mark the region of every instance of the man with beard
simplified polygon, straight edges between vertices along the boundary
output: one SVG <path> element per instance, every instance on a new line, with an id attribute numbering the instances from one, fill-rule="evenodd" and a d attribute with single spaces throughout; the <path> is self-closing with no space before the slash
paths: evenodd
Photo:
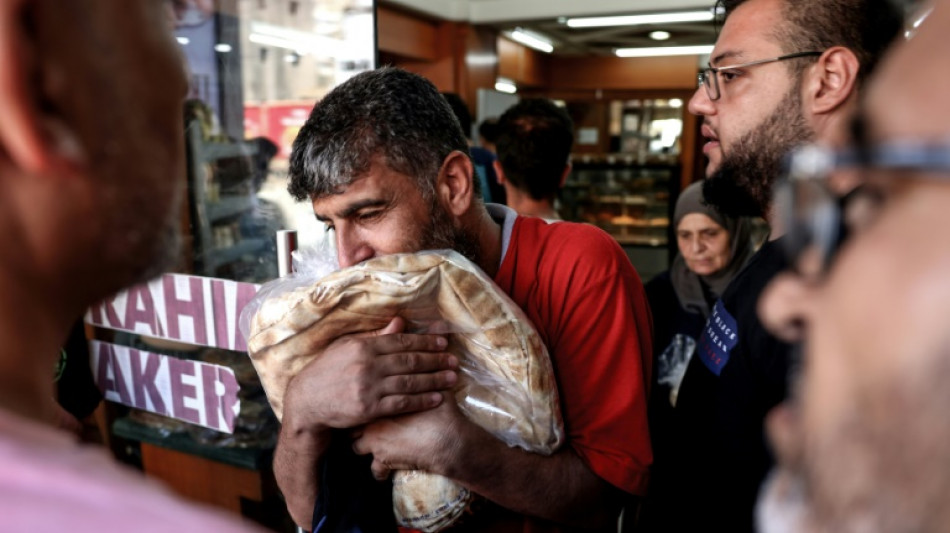
<path id="1" fill-rule="evenodd" d="M 402 70 L 386 68 L 354 76 L 319 102 L 293 145 L 290 191 L 297 199 L 311 201 L 315 215 L 332 230 L 342 268 L 380 255 L 449 247 L 465 255 L 487 273 L 530 318 L 550 352 L 557 379 L 568 444 L 549 457 L 510 447 L 461 415 L 457 406 L 440 393 L 457 383 L 457 360 L 445 353 L 444 337 L 405 333 L 403 320 L 396 318 L 375 336 L 342 336 L 292 379 L 285 394 L 283 423 L 274 461 L 275 472 L 295 522 L 309 529 L 318 492 L 334 494 L 333 485 L 319 483 L 329 447 L 335 443 L 372 457 L 372 472 L 382 480 L 393 470 L 421 470 L 442 475 L 490 501 L 464 520 L 468 531 L 616 531 L 618 511 L 627 494 L 644 494 L 651 457 L 645 403 L 650 375 L 650 318 L 641 281 L 619 245 L 603 231 L 588 225 L 544 222 L 480 200 L 464 135 L 444 99 L 427 80 Z M 363 514 L 391 514 L 391 501 Z M 358 434 L 335 430 L 360 427 Z"/>
<path id="2" fill-rule="evenodd" d="M 163 271 L 178 250 L 169 247 L 168 237 L 176 234 L 184 166 L 182 103 L 187 86 L 179 49 L 167 22 L 169 3 L 111 0 L 64 2 L 57 0 L 6 0 L 0 4 L 0 186 L 0 380 L 0 528 L 4 531 L 251 531 L 234 520 L 189 506 L 142 478 L 141 474 L 119 467 L 102 447 L 85 448 L 70 434 L 56 429 L 53 372 L 73 322 L 91 305 L 125 287 Z"/>
<path id="3" fill-rule="evenodd" d="M 708 67 L 700 73 L 701 83 L 689 104 L 690 111 L 703 117 L 704 154 L 709 158 L 704 196 L 726 215 L 771 217 L 771 188 L 779 173 L 783 156 L 791 148 L 816 138 L 831 139 L 853 107 L 859 87 L 887 45 L 902 30 L 902 14 L 887 0 L 734 0 L 720 3 L 726 16 Z M 660 510 L 679 520 L 670 530 L 752 531 L 754 503 L 760 486 L 773 461 L 765 443 L 763 423 L 766 413 L 786 396 L 786 381 L 792 364 L 790 347 L 765 332 L 754 311 L 761 290 L 786 264 L 779 239 L 783 229 L 772 220 L 770 239 L 731 283 L 713 309 L 681 385 L 675 416 L 679 448 L 670 455 L 679 459 L 671 467 L 678 493 L 658 496 L 667 506 Z M 692 510 L 688 513 L 672 513 L 677 506 Z"/>
<path id="4" fill-rule="evenodd" d="M 759 527 L 765 533 L 807 531 L 819 533 L 938 532 L 950 530 L 950 421 L 946 413 L 950 367 L 950 247 L 943 231 L 950 219 L 950 110 L 945 98 L 950 82 L 943 52 L 950 53 L 950 1 L 939 0 L 908 42 L 897 45 L 872 78 L 843 148 L 814 147 L 794 155 L 789 192 L 803 201 L 798 205 L 839 215 L 848 222 L 848 238 L 824 247 L 816 240 L 802 240 L 794 255 L 795 272 L 777 276 L 763 294 L 759 310 L 766 327 L 789 340 L 801 342 L 803 357 L 801 372 L 788 402 L 771 413 L 767 424 L 780 466 L 765 487 L 758 511 Z M 800 219 L 789 213 L 789 233 L 816 236 L 835 228 L 829 221 Z M 860 185 L 844 204 L 836 204 L 827 191 L 856 180 Z M 833 157 L 850 152 L 864 154 L 860 159 Z M 804 192 L 818 192 L 805 201 Z"/>

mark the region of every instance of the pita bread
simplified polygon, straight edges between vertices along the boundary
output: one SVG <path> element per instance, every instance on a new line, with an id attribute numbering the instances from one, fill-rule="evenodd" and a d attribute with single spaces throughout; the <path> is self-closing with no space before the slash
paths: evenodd
<path id="1" fill-rule="evenodd" d="M 460 358 L 460 381 L 453 393 L 463 414 L 508 444 L 546 455 L 558 449 L 564 438 L 555 378 L 547 349 L 523 312 L 477 267 L 457 253 L 449 251 L 383 256 L 331 274 L 314 284 L 265 301 L 252 319 L 248 350 L 278 419 L 282 416 L 282 397 L 291 378 L 341 335 L 381 329 L 395 316 L 401 316 L 416 331 L 448 325 L 449 350 Z M 425 531 L 437 531 L 452 523 L 465 509 L 472 497 L 468 490 L 443 477 L 422 472 L 397 472 L 394 476 L 394 508 L 399 524 Z"/>

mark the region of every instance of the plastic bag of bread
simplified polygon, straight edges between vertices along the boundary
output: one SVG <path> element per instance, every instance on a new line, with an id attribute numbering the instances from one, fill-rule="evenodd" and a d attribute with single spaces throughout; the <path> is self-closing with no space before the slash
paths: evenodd
<path id="1" fill-rule="evenodd" d="M 564 439 L 555 377 L 547 350 L 528 318 L 479 268 L 455 251 L 430 251 L 379 257 L 316 279 L 311 275 L 296 275 L 266 284 L 241 315 L 242 329 L 247 337 L 249 353 L 276 415 L 282 417 L 282 397 L 291 378 L 340 336 L 381 329 L 395 316 L 403 317 L 412 332 L 440 332 L 450 340 L 447 350 L 458 356 L 460 363 L 460 380 L 453 392 L 458 405 L 467 417 L 509 445 L 546 455 L 555 452 Z M 453 523 L 463 512 L 473 497 L 468 490 L 443 477 L 419 471 L 397 471 L 393 478 L 393 505 L 398 524 L 428 532 L 437 531 Z M 308 356 L 286 355 L 280 345 L 309 328 L 309 341 L 316 349 Z"/>

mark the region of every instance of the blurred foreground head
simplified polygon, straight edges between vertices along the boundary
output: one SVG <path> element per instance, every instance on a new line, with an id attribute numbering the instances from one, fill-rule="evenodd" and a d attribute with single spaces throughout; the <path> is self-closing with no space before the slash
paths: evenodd
<path id="1" fill-rule="evenodd" d="M 90 0 L 76 3 L 53 0 L 6 0 L 0 4 L 0 102 L 0 206 L 0 294 L 7 305 L 21 296 L 35 302 L 48 296 L 59 310 L 75 318 L 88 304 L 164 268 L 177 229 L 176 207 L 184 176 L 181 104 L 186 89 L 184 70 L 170 27 L 167 1 Z"/>
<path id="2" fill-rule="evenodd" d="M 847 148 L 826 161 L 827 174 L 810 177 L 819 180 L 847 179 L 859 183 L 861 189 L 839 208 L 849 225 L 850 236 L 833 256 L 808 249 L 797 258 L 797 272 L 776 279 L 759 304 L 763 321 L 778 333 L 801 340 L 804 360 L 794 400 L 771 415 L 769 429 L 781 465 L 764 491 L 759 511 L 763 531 L 816 531 L 841 532 L 946 531 L 950 526 L 950 419 L 945 414 L 950 398 L 950 270 L 950 243 L 943 230 L 950 225 L 950 105 L 945 96 L 950 90 L 950 71 L 945 63 L 950 51 L 950 1 L 938 0 L 915 36 L 890 52 L 872 79 L 849 133 Z"/>

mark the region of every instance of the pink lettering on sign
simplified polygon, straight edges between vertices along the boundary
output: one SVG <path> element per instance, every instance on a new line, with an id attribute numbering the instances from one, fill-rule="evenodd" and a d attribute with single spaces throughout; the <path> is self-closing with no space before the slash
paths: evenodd
<path id="1" fill-rule="evenodd" d="M 216 309 L 227 309 L 225 292 L 226 280 L 215 280 L 211 281 L 213 307 Z M 227 345 L 229 320 L 215 319 L 215 338 L 217 346 L 225 347 L 231 349 Z"/>
<path id="2" fill-rule="evenodd" d="M 132 402 L 125 380 L 122 370 L 115 353 L 109 345 L 101 344 L 97 352 L 98 356 L 97 373 L 97 383 L 104 393 L 112 393 L 119 398 L 118 402 L 128 405 Z"/>
<path id="3" fill-rule="evenodd" d="M 167 416 L 169 414 L 157 385 L 157 379 L 161 361 L 160 356 L 153 353 L 131 350 L 130 354 L 132 377 L 132 385 L 134 393 L 134 405 L 139 408 L 144 409 Z M 146 394 L 153 407 L 149 408 L 146 399 Z M 143 358 L 145 363 L 143 370 Z"/>
<path id="4" fill-rule="evenodd" d="M 160 336 L 164 334 L 157 319 L 157 315 L 154 302 L 150 291 L 148 285 L 140 285 L 130 288 L 127 292 L 127 297 L 124 327 L 133 331 L 137 331 L 136 324 L 143 324 L 147 326 L 148 332 L 142 332 L 154 336 Z"/>
<path id="5" fill-rule="evenodd" d="M 92 324 L 120 329 L 124 329 L 124 326 L 118 315 L 113 305 L 120 295 L 116 295 L 104 300 L 90 309 L 91 319 L 89 320 Z M 103 311 L 105 315 L 103 318 Z"/>
<path id="6" fill-rule="evenodd" d="M 201 424 L 200 412 L 195 408 L 186 406 L 185 399 L 197 399 L 195 384 L 189 384 L 185 383 L 184 377 L 189 376 L 196 379 L 195 371 L 196 369 L 193 362 L 170 357 L 168 360 L 171 382 L 173 417 L 190 422 L 194 424 Z"/>
<path id="7" fill-rule="evenodd" d="M 237 327 L 237 318 L 242 310 L 256 294 L 258 289 L 255 285 L 217 280 L 212 280 L 211 284 L 213 305 L 215 310 L 222 309 L 229 313 L 233 310 L 235 314 L 227 316 L 227 320 L 218 319 L 216 315 L 215 327 L 216 345 L 238 351 L 247 351 L 246 341 Z M 229 304 L 227 300 L 233 300 L 234 304 Z"/>
<path id="8" fill-rule="evenodd" d="M 237 397 L 240 387 L 233 372 L 222 372 L 223 369 L 209 365 L 203 365 L 201 370 L 204 393 L 205 411 L 208 416 L 207 425 L 213 427 L 223 422 L 231 433 L 234 429 L 234 416 L 226 416 L 219 422 L 218 417 L 219 413 L 227 415 L 229 409 L 238 402 Z M 222 387 L 219 395 L 218 385 Z"/>
<path id="9" fill-rule="evenodd" d="M 240 409 L 238 395 L 240 388 L 232 370 L 226 367 L 181 359 L 91 340 L 91 351 L 97 382 L 106 399 L 151 412 L 229 433 L 233 432 L 235 419 Z M 131 390 L 127 382 L 131 380 Z"/>
<path id="10" fill-rule="evenodd" d="M 175 341 L 241 351 L 246 351 L 246 342 L 237 325 L 241 311 L 259 291 L 259 285 L 209 278 L 175 274 L 166 274 L 152 282 L 135 286 L 90 308 L 86 316 L 86 321 L 97 326 L 143 334 Z"/>
<path id="11" fill-rule="evenodd" d="M 191 277 L 185 280 L 190 293 L 187 299 L 179 299 L 177 295 L 175 279 L 167 275 L 163 280 L 163 290 L 166 312 L 166 316 L 169 336 L 174 339 L 208 346 L 207 333 L 207 327 L 205 321 L 205 306 L 203 284 L 200 278 Z M 194 338 L 188 338 L 182 335 L 179 321 L 180 317 L 192 317 Z"/>

